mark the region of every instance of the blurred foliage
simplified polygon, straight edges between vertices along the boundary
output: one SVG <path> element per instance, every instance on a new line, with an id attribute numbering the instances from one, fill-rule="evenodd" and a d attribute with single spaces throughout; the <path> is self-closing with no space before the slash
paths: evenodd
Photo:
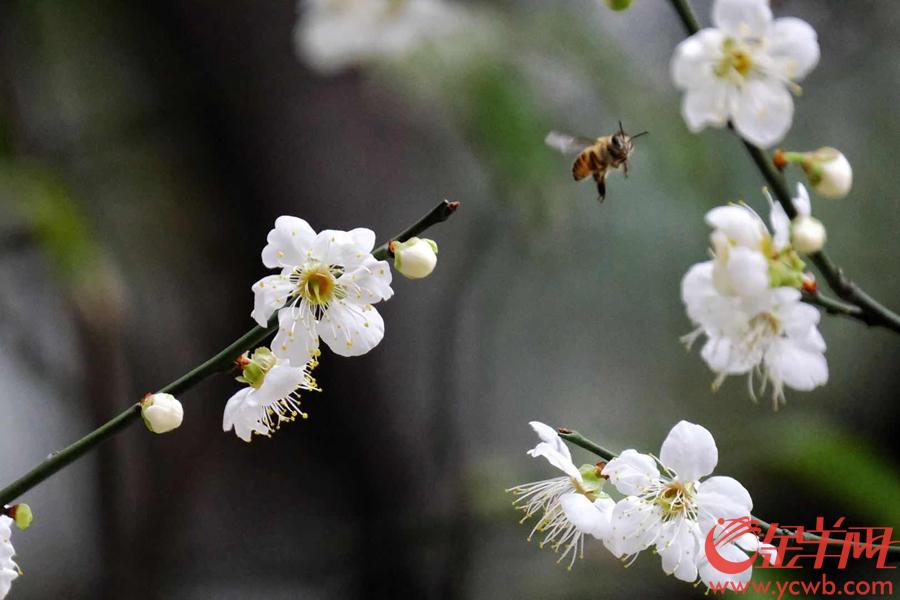
<path id="1" fill-rule="evenodd" d="M 895 465 L 860 435 L 819 418 L 796 419 L 786 416 L 767 430 L 767 436 L 777 442 L 764 444 L 765 451 L 759 459 L 784 476 L 784 481 L 811 491 L 816 496 L 827 500 L 827 505 L 837 504 L 851 509 L 873 522 L 865 525 L 889 526 L 900 523 L 900 473 Z"/>
<path id="2" fill-rule="evenodd" d="M 80 210 L 79 204 L 58 175 L 52 170 L 24 161 L 5 161 L 0 164 L 0 204 L 9 215 L 15 232 L 28 238 L 45 254 L 47 262 L 67 287 L 71 298 L 84 314 L 95 317 L 115 318 L 122 308 L 122 283 L 104 249 L 100 238 L 93 230 L 86 215 Z"/>

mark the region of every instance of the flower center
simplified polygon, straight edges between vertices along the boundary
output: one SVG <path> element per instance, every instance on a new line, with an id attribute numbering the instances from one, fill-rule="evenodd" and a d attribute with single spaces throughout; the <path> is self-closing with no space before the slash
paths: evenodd
<path id="1" fill-rule="evenodd" d="M 335 274 L 330 266 L 320 263 L 307 264 L 295 275 L 298 294 L 309 303 L 316 306 L 327 306 L 338 294 L 338 287 Z"/>
<path id="2" fill-rule="evenodd" d="M 723 78 L 734 77 L 735 73 L 741 79 L 745 78 L 751 70 L 753 66 L 752 56 L 745 46 L 740 45 L 732 38 L 727 38 L 723 44 L 723 56 L 715 68 L 714 72 L 718 77 Z"/>
<path id="3" fill-rule="evenodd" d="M 682 515 L 690 518 L 693 510 L 693 486 L 676 480 L 668 483 L 660 490 L 655 499 L 656 503 L 662 508 L 663 514 L 663 518 L 667 520 Z"/>
<path id="4" fill-rule="evenodd" d="M 778 335 L 781 329 L 779 320 L 772 312 L 764 312 L 757 315 L 750 320 L 749 327 L 750 334 L 747 338 L 762 340 Z"/>

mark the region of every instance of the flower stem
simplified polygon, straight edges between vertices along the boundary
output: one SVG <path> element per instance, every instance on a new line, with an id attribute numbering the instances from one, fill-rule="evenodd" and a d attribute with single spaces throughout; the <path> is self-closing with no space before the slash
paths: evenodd
<path id="1" fill-rule="evenodd" d="M 569 429 L 561 428 L 558 430 L 560 437 L 608 461 L 612 460 L 617 454 L 603 447 L 579 433 Z M 763 532 L 767 532 L 773 527 L 770 523 L 751 515 L 752 519 L 759 524 L 760 528 Z M 891 558 L 893 561 L 900 557 L 900 546 L 890 545 L 887 550 L 888 555 L 893 554 Z M 776 534 L 784 536 L 796 536 L 796 532 L 782 528 L 776 528 Z M 804 539 L 812 541 L 821 541 L 822 537 L 803 531 Z M 828 539 L 824 543 L 839 545 L 844 545 L 846 540 L 840 539 Z M 851 541 L 848 543 L 859 543 Z"/>
<path id="2" fill-rule="evenodd" d="M 900 333 L 900 316 L 878 302 L 843 274 L 842 270 L 832 262 L 826 253 L 821 251 L 809 257 L 823 275 L 831 290 L 843 300 L 859 308 L 859 312 L 842 312 L 847 316 L 858 320 L 870 326 L 882 326 Z M 777 170 L 768 156 L 763 150 L 741 138 L 747 151 L 789 218 L 793 219 L 797 214 L 783 174 Z M 699 24 L 691 8 L 688 0 L 670 0 L 689 36 L 699 31 Z M 729 123 L 729 128 L 737 135 L 733 128 Z"/>
<path id="3" fill-rule="evenodd" d="M 385 260 L 391 257 L 391 253 L 389 249 L 389 245 L 391 241 L 404 242 L 433 226 L 446 220 L 460 207 L 461 203 L 458 201 L 453 201 L 443 200 L 428 213 L 408 228 L 374 250 L 372 254 L 377 260 Z"/>
<path id="4" fill-rule="evenodd" d="M 140 404 L 133 404 L 126 410 L 69 446 L 51 454 L 43 461 L 23 476 L 0 491 L 0 506 L 8 504 L 105 441 L 140 419 Z M 229 370 L 241 354 L 252 349 L 263 341 L 277 329 L 277 314 L 264 327 L 256 326 L 205 362 L 160 389 L 159 393 L 179 394 L 190 389 L 213 374 Z M 428 213 L 393 239 L 403 241 L 445 220 L 455 212 L 461 203 L 444 200 Z M 373 250 L 376 259 L 383 260 L 389 257 L 388 242 Z"/>
<path id="5" fill-rule="evenodd" d="M 688 33 L 688 35 L 692 35 L 700 30 L 700 26 L 687 0 L 671 0 L 672 5 L 678 14 Z"/>
<path id="6" fill-rule="evenodd" d="M 564 428 L 558 430 L 560 437 L 586 450 L 595 454 L 608 461 L 616 458 L 617 454 L 602 447 L 590 440 L 586 438 L 576 431 L 571 430 Z"/>
<path id="7" fill-rule="evenodd" d="M 845 303 L 817 292 L 812 293 L 804 293 L 802 298 L 804 302 L 818 306 L 824 309 L 827 313 L 835 315 L 845 316 L 858 319 L 862 314 L 862 309 L 855 305 Z"/>

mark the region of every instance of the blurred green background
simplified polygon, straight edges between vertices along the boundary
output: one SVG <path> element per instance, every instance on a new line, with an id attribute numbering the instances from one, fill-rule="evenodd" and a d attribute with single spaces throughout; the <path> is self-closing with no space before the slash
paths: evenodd
<path id="1" fill-rule="evenodd" d="M 706 210 L 739 198 L 762 210 L 761 180 L 736 140 L 726 132 L 687 133 L 667 65 L 683 30 L 665 0 L 635 0 L 632 10 L 613 14 L 599 0 L 465 2 L 478 25 L 439 48 L 425 48 L 403 60 L 324 77 L 307 69 L 293 52 L 294 2 L 113 2 L 6 0 L 0 7 L 0 480 L 7 482 L 127 405 L 195 365 L 250 327 L 251 284 L 265 273 L 258 256 L 275 216 L 297 214 L 319 229 L 369 226 L 384 240 L 444 197 L 464 202 L 454 219 L 429 233 L 442 247 L 437 271 L 426 281 L 395 280 L 396 297 L 384 305 L 386 339 L 366 357 L 350 360 L 326 354 L 317 375 L 326 392 L 305 403 L 312 417 L 248 446 L 220 429 L 222 407 L 238 386 L 223 375 L 184 395 L 186 422 L 175 434 L 156 437 L 136 427 L 25 496 L 37 515 L 33 528 L 13 537 L 23 575 L 14 584 L 12 598 L 549 598 L 698 597 L 704 591 L 662 575 L 658 559 L 648 552 L 626 570 L 594 541 L 571 573 L 526 538 L 505 487 L 557 475 L 549 465 L 524 455 L 534 443 L 528 420 L 573 427 L 609 447 L 656 451 L 671 425 L 684 418 L 709 427 L 720 446 L 719 473 L 735 476 L 752 492 L 756 514 L 773 521 L 812 525 L 817 515 L 865 526 L 900 525 L 897 455 L 898 337 L 833 317 L 822 318 L 831 377 L 827 387 L 806 394 L 788 391 L 788 405 L 775 414 L 768 402 L 751 403 L 743 380 L 733 379 L 711 394 L 712 373 L 678 342 L 691 328 L 681 306 L 678 283 L 687 268 L 707 255 Z M 804 83 L 786 148 L 839 147 L 855 166 L 854 192 L 841 202 L 814 199 L 814 211 L 829 227 L 829 253 L 866 289 L 889 306 L 900 309 L 900 206 L 895 152 L 900 150 L 899 4 L 884 1 L 826 2 L 787 0 L 775 3 L 776 14 L 802 17 L 818 30 L 823 60 Z M 614 175 L 601 206 L 591 183 L 573 184 L 568 162 L 541 143 L 550 128 L 590 135 L 610 133 L 620 118 L 629 131 L 650 130 L 639 142 L 628 180 Z M 885 578 L 863 562 L 836 578 Z M 709 2 L 697 1 L 698 14 L 708 23 Z"/>

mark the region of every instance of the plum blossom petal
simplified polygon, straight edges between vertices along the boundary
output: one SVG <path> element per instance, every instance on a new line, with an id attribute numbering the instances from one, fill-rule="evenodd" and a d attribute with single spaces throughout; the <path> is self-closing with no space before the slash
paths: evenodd
<path id="1" fill-rule="evenodd" d="M 768 36 L 772 21 L 772 13 L 767 0 L 717 0 L 713 5 L 711 18 L 714 25 L 726 35 L 737 37 L 749 37 L 762 38 Z"/>
<path id="2" fill-rule="evenodd" d="M 663 524 L 663 511 L 658 505 L 643 501 L 635 496 L 628 496 L 615 504 L 611 518 L 611 530 L 607 544 L 608 549 L 617 557 L 629 556 L 637 553 L 651 546 L 658 535 L 658 530 Z"/>
<path id="3" fill-rule="evenodd" d="M 635 450 L 629 449 L 621 453 L 604 467 L 603 473 L 621 494 L 633 495 L 648 487 L 652 481 L 659 479 L 660 475 L 654 459 L 648 455 L 639 453 Z"/>
<path id="4" fill-rule="evenodd" d="M 700 483 L 697 489 L 696 501 L 700 508 L 699 519 L 701 529 L 704 533 L 710 529 L 719 518 L 729 519 L 747 516 L 751 513 L 753 504 L 748 491 L 735 479 L 725 476 L 713 476 Z"/>
<path id="5" fill-rule="evenodd" d="M 762 224 L 757 215 L 742 205 L 726 205 L 711 209 L 705 216 L 705 222 L 715 230 L 724 233 L 732 244 L 749 248 L 757 248 L 760 242 L 765 239 L 766 233 L 764 224 Z"/>
<path id="6" fill-rule="evenodd" d="M 689 523 L 682 521 L 670 521 L 663 526 L 659 537 L 656 543 L 656 548 L 661 560 L 663 570 L 666 574 L 673 575 L 681 581 L 692 582 L 696 581 L 698 576 L 697 563 L 697 555 L 700 550 L 700 543 L 701 537 L 695 523 Z"/>
<path id="7" fill-rule="evenodd" d="M 680 479 L 689 480 L 697 480 L 713 472 L 718 460 L 718 451 L 712 435 L 707 429 L 699 425 L 682 420 L 672 428 L 662 445 L 659 458 L 662 463 L 677 474 Z"/>
<path id="8" fill-rule="evenodd" d="M 772 29 L 769 44 L 769 54 L 777 69 L 785 78 L 796 81 L 803 79 L 818 63 L 820 56 L 820 50 L 815 30 L 806 22 L 792 17 L 786 17 L 775 20 Z"/>
<path id="9" fill-rule="evenodd" d="M 567 519 L 581 532 L 592 535 L 596 539 L 602 540 L 608 536 L 611 530 L 610 520 L 615 504 L 611 498 L 598 498 L 593 502 L 584 495 L 577 493 L 569 493 L 560 497 L 560 503 Z"/>
<path id="10" fill-rule="evenodd" d="M 321 338 L 335 354 L 346 357 L 359 356 L 368 352 L 380 343 L 384 335 L 384 322 L 378 311 L 371 304 L 362 305 L 338 299 L 326 312 L 319 324 L 318 331 Z"/>
<path id="11" fill-rule="evenodd" d="M 711 83 L 714 77 L 712 70 L 713 66 L 711 56 L 724 40 L 724 34 L 716 28 L 706 28 L 701 30 L 696 34 L 684 40 L 677 46 L 670 66 L 672 79 L 677 87 L 685 89 Z"/>
<path id="12" fill-rule="evenodd" d="M 746 140 L 760 147 L 768 147 L 782 140 L 790 128 L 794 110 L 793 98 L 782 82 L 776 80 L 760 79 L 747 81 L 735 99 L 731 115 L 736 129 Z"/>
<path id="13" fill-rule="evenodd" d="M 267 237 L 267 243 L 262 252 L 262 260 L 264 265 L 269 268 L 276 268 L 299 264 L 310 247 L 315 237 L 315 232 L 305 220 L 291 216 L 281 216 L 276 219 L 274 228 L 270 231 Z"/>
<path id="14" fill-rule="evenodd" d="M 254 308 L 250 316 L 262 327 L 266 327 L 269 320 L 276 311 L 283 307 L 288 298 L 293 294 L 295 286 L 287 275 L 279 274 L 264 277 L 254 284 Z"/>
<path id="15" fill-rule="evenodd" d="M 828 367 L 824 355 L 819 351 L 805 348 L 789 339 L 776 339 L 766 352 L 765 361 L 769 376 L 778 384 L 782 384 L 800 391 L 810 391 L 828 382 Z"/>
<path id="16" fill-rule="evenodd" d="M 740 246 L 731 249 L 727 262 L 724 266 L 724 274 L 727 274 L 728 289 L 738 296 L 752 296 L 764 292 L 769 286 L 768 261 L 759 251 Z"/>

